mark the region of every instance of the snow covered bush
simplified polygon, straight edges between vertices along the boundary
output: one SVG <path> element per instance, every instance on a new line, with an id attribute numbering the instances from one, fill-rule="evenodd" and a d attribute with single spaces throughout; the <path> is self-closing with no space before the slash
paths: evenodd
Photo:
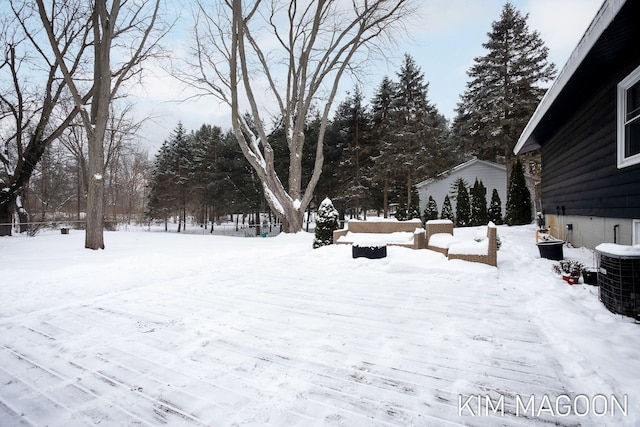
<path id="1" fill-rule="evenodd" d="M 563 274 L 572 276 L 579 277 L 581 273 L 584 268 L 584 266 L 581 262 L 573 260 L 562 260 L 552 266 L 552 271 L 559 275 L 563 275 Z"/>
<path id="2" fill-rule="evenodd" d="M 433 198 L 432 196 L 429 196 L 427 207 L 425 209 L 424 214 L 424 218 L 425 222 L 431 220 L 437 220 L 439 216 L 438 207 L 436 202 Z"/>
<path id="3" fill-rule="evenodd" d="M 488 220 L 492 222 L 497 225 L 501 225 L 503 223 L 501 201 L 497 189 L 493 189 L 490 205 L 488 212 Z"/>
<path id="4" fill-rule="evenodd" d="M 443 219 L 447 219 L 453 221 L 455 219 L 450 199 L 448 195 L 446 195 L 445 198 L 440 218 Z"/>
<path id="5" fill-rule="evenodd" d="M 333 231 L 339 228 L 339 213 L 334 207 L 330 199 L 326 197 L 321 203 L 317 213 L 315 232 L 315 237 L 313 243 L 313 249 L 323 246 L 333 244 Z"/>
<path id="6" fill-rule="evenodd" d="M 460 177 L 454 184 L 455 190 L 457 194 L 456 201 L 456 210 L 455 227 L 466 227 L 470 225 L 471 208 L 469 194 L 467 188 L 466 182 Z"/>

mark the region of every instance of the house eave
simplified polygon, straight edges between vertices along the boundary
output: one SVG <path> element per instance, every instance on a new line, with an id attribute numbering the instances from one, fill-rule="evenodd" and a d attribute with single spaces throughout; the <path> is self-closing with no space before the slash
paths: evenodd
<path id="1" fill-rule="evenodd" d="M 565 87 L 574 76 L 576 72 L 594 46 L 628 0 L 606 0 L 601 7 L 583 36 L 564 66 L 542 99 L 523 131 L 513 151 L 517 155 L 540 148 L 541 144 L 535 137 L 535 132 Z"/>

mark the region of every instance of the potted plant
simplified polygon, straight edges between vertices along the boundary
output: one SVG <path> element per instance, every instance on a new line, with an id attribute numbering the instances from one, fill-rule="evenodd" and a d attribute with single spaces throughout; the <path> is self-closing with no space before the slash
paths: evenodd
<path id="1" fill-rule="evenodd" d="M 555 264 L 554 264 L 552 268 L 555 273 L 561 275 L 564 280 L 571 285 L 578 283 L 580 275 L 584 268 L 583 264 L 577 261 L 571 260 L 562 260 Z"/>

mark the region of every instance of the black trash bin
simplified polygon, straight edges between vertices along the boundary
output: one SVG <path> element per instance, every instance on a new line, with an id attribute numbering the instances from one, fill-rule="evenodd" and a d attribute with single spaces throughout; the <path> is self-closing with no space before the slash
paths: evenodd
<path id="1" fill-rule="evenodd" d="M 557 240 L 559 241 L 551 240 L 553 241 L 546 241 L 538 242 L 537 244 L 541 258 L 549 259 L 558 261 L 563 259 L 563 247 L 564 241 Z"/>

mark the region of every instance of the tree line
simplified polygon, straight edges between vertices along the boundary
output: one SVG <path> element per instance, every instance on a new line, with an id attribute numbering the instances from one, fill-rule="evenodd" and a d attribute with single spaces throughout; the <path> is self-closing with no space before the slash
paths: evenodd
<path id="1" fill-rule="evenodd" d="M 412 57 L 406 54 L 395 79 L 384 78 L 367 105 L 358 86 L 332 111 L 340 77 L 349 70 L 362 72 L 369 56 L 381 53 L 384 38 L 402 25 L 414 6 L 414 2 L 379 0 L 362 5 L 327 2 L 299 10 L 292 1 L 281 8 L 276 2 L 256 4 L 254 9 L 244 9 L 241 0 L 216 4 L 195 1 L 193 58 L 176 78 L 228 104 L 232 110 L 231 132 L 207 126 L 177 138 L 215 140 L 215 147 L 188 148 L 173 177 L 154 174 L 142 191 L 130 171 L 144 166 L 139 149 L 123 149 L 117 152 L 132 159 L 117 158 L 110 150 L 122 129 L 117 122 L 122 104 L 118 92 L 132 87 L 145 59 L 157 54 L 163 30 L 157 23 L 160 1 L 133 3 L 120 0 L 100 0 L 91 4 L 78 0 L 47 5 L 42 1 L 10 0 L 7 7 L 15 21 L 3 20 L 0 38 L 5 53 L 0 63 L 1 148 L 0 153 L 0 234 L 11 234 L 12 215 L 17 212 L 21 222 L 27 220 L 26 200 L 46 211 L 74 199 L 78 218 L 83 210 L 90 225 L 85 247 L 95 249 L 105 247 L 101 232 L 106 216 L 122 214 L 123 183 L 149 202 L 148 217 L 167 218 L 166 205 L 172 204 L 183 225 L 188 214 L 210 219 L 228 210 L 261 210 L 265 205 L 283 222 L 285 231 L 299 231 L 303 211 L 316 207 L 325 196 L 333 197 L 342 216 L 360 215 L 372 209 L 388 216 L 389 206 L 404 206 L 406 215 L 418 201 L 412 184 L 473 156 L 510 165 L 511 149 L 545 90 L 539 86 L 554 77 L 555 69 L 547 60 L 548 51 L 537 32 L 529 30 L 525 17 L 507 2 L 484 44 L 487 54 L 476 59 L 453 121 L 450 125 L 428 99 L 428 84 Z M 277 123 L 264 123 L 255 94 L 258 89 L 275 96 Z M 275 49 L 265 56 L 259 42 L 275 34 L 282 56 Z M 340 14 L 346 28 L 325 32 L 323 23 Z M 65 139 L 82 140 L 81 147 L 68 147 L 70 157 L 60 150 Z M 534 156 L 523 160 L 528 172 L 540 171 Z M 178 128 L 162 148 L 168 158 L 171 142 L 178 135 Z M 62 194 L 58 201 L 46 200 L 56 187 Z M 284 72 L 288 79 L 274 79 L 275 72 Z M 39 185 L 41 194 L 28 193 Z M 75 184 L 60 182 L 73 177 Z M 279 26 L 272 24 L 283 13 Z M 242 113 L 240 104 L 250 106 Z"/>

